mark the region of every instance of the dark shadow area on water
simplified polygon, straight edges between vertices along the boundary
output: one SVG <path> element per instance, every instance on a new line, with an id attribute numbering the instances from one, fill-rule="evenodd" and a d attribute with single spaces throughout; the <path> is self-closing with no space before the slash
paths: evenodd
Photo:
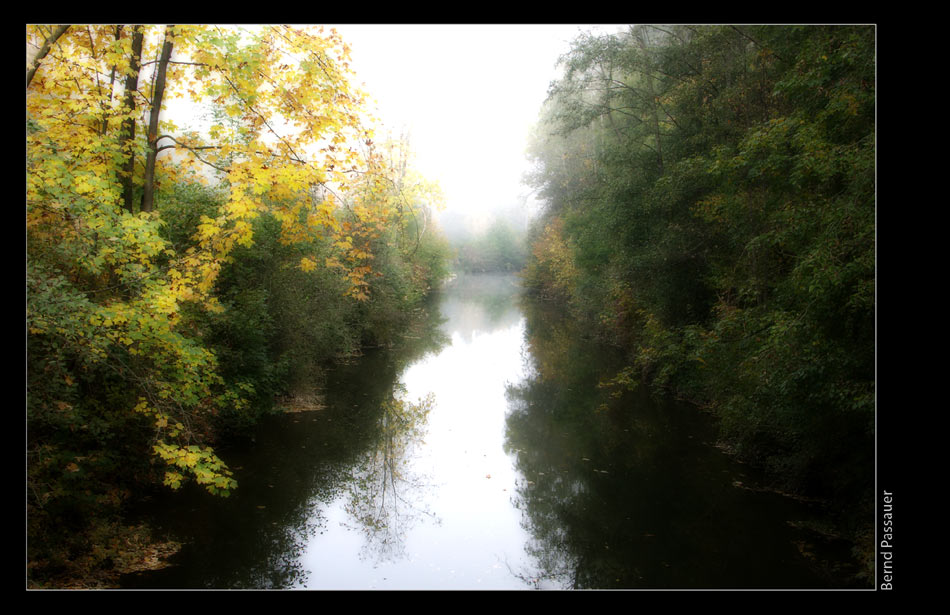
<path id="1" fill-rule="evenodd" d="M 867 587 L 854 581 L 847 544 L 827 538 L 805 528 L 820 525 L 824 512 L 818 505 L 755 489 L 762 478 L 750 468 L 735 462 L 716 447 L 716 428 L 712 418 L 686 403 L 651 398 L 645 391 L 618 391 L 598 385 L 615 374 L 623 365 L 616 350 L 585 338 L 575 321 L 547 303 L 526 299 L 522 304 L 528 319 L 526 360 L 530 362 L 529 376 L 521 384 L 509 387 L 508 447 L 515 455 L 523 477 L 516 500 L 533 540 L 528 548 L 538 561 L 538 570 L 523 573 L 537 587 L 575 588 L 726 589 L 846 588 Z"/>

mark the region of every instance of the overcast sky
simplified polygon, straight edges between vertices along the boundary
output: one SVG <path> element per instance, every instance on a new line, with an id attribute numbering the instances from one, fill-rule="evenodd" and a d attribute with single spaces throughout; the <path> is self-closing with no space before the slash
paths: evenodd
<path id="1" fill-rule="evenodd" d="M 527 167 L 525 156 L 526 137 L 536 120 L 550 82 L 557 77 L 556 64 L 559 56 L 568 51 L 577 33 L 591 26 L 559 25 L 333 25 L 349 45 L 357 78 L 377 101 L 382 121 L 397 133 L 407 127 L 420 172 L 441 184 L 450 210 L 476 212 L 517 203 L 528 190 L 519 183 Z"/>

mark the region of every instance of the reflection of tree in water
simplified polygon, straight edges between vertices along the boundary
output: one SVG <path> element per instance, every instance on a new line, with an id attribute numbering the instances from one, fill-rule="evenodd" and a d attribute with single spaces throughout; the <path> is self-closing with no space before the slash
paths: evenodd
<path id="1" fill-rule="evenodd" d="M 557 495 L 557 488 L 543 485 L 539 486 L 537 481 L 521 479 L 516 487 L 516 494 L 513 499 L 514 505 L 521 510 L 524 516 L 522 525 L 531 532 L 531 541 L 525 545 L 525 551 L 535 562 L 533 570 L 511 570 L 513 574 L 535 588 L 544 589 L 577 588 L 577 572 L 580 567 L 579 557 L 575 554 L 571 546 L 570 528 L 564 524 L 561 497 Z"/>
<path id="2" fill-rule="evenodd" d="M 515 301 L 521 292 L 517 276 L 510 274 L 463 274 L 451 282 L 451 293 L 442 301 L 441 308 L 447 319 L 446 330 L 459 334 L 465 342 L 470 342 L 476 331 L 490 331 L 512 325 L 522 318 Z"/>
<path id="3" fill-rule="evenodd" d="M 376 528 L 399 527 L 385 520 L 397 513 L 403 527 L 408 507 L 393 500 L 394 494 L 404 498 L 408 475 L 398 462 L 422 426 L 432 400 L 416 404 L 392 400 L 398 377 L 408 364 L 431 352 L 436 352 L 449 341 L 440 327 L 442 318 L 432 302 L 415 311 L 404 329 L 404 334 L 393 346 L 370 350 L 356 360 L 336 366 L 328 374 L 323 393 L 325 408 L 317 411 L 271 417 L 256 428 L 253 438 L 231 443 L 222 453 L 237 471 L 240 487 L 228 498 L 210 498 L 200 490 L 184 489 L 180 492 L 157 494 L 147 507 L 148 520 L 162 535 L 185 544 L 169 568 L 128 576 L 123 582 L 127 588 L 282 588 L 304 585 L 309 574 L 300 560 L 313 536 L 325 528 L 325 506 L 350 492 L 361 522 L 375 520 Z M 355 473 L 370 486 L 362 497 L 347 481 Z"/>
<path id="4" fill-rule="evenodd" d="M 271 522 L 270 527 L 264 527 L 252 540 L 260 544 L 255 549 L 265 557 L 260 561 L 251 563 L 242 573 L 240 578 L 236 578 L 229 572 L 218 579 L 211 575 L 206 582 L 208 587 L 220 588 L 229 586 L 237 588 L 251 588 L 274 589 L 296 587 L 304 584 L 309 573 L 302 565 L 301 559 L 308 537 L 324 525 L 325 521 L 320 511 L 312 509 L 305 511 L 297 511 L 282 523 L 278 521 Z"/>
<path id="5" fill-rule="evenodd" d="M 383 403 L 379 422 L 378 437 L 375 447 L 368 451 L 363 460 L 353 471 L 353 478 L 348 486 L 349 498 L 346 510 L 368 536 L 364 552 L 372 552 L 379 560 L 394 559 L 404 554 L 404 540 L 406 533 L 420 514 L 432 514 L 420 507 L 420 491 L 425 485 L 412 471 L 412 453 L 416 445 L 421 443 L 429 413 L 434 403 L 434 395 L 430 394 L 416 403 L 404 399 L 398 394 Z"/>
<path id="6" fill-rule="evenodd" d="M 604 360 L 603 350 L 580 342 L 581 336 L 575 324 L 547 306 L 526 300 L 521 303 L 527 319 L 525 344 L 527 367 L 525 380 L 507 387 L 508 415 L 506 426 L 506 450 L 514 456 L 521 475 L 513 502 L 522 512 L 522 523 L 532 537 L 525 549 L 535 562 L 535 570 L 512 571 L 532 586 L 543 588 L 568 588 L 585 587 L 580 577 L 586 568 L 584 550 L 578 548 L 579 531 L 586 523 L 585 514 L 591 504 L 591 468 L 587 460 L 595 456 L 590 452 L 603 443 L 596 442 L 589 421 L 605 397 L 596 387 L 600 367 Z"/>
<path id="7" fill-rule="evenodd" d="M 526 549 L 535 560 L 536 570 L 513 572 L 539 587 L 583 588 L 824 587 L 827 581 L 815 577 L 798 552 L 787 520 L 808 513 L 796 503 L 733 487 L 734 480 L 753 481 L 751 470 L 732 462 L 711 445 L 715 435 L 708 420 L 689 406 L 650 399 L 644 390 L 613 397 L 600 381 L 611 378 L 622 364 L 609 350 L 584 340 L 575 322 L 525 301 L 527 346 L 531 365 L 523 382 L 507 387 L 506 447 L 522 476 L 513 500 L 522 513 L 522 522 L 533 539 Z"/>

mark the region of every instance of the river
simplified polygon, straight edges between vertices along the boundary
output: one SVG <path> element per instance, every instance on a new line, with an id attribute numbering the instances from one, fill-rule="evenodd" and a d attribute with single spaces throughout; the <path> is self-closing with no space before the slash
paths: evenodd
<path id="1" fill-rule="evenodd" d="M 212 498 L 193 490 L 151 501 L 149 522 L 184 546 L 169 568 L 125 577 L 125 588 L 450 589 L 825 588 L 847 586 L 837 577 L 845 546 L 822 540 L 820 507 L 755 488 L 761 478 L 717 449 L 712 419 L 690 406 L 598 386 L 621 367 L 619 355 L 579 331 L 577 323 L 550 305 L 522 298 L 515 276 L 461 276 L 440 291 L 398 349 L 377 349 L 335 369 L 328 377 L 321 410 L 277 416 L 265 421 L 252 439 L 219 452 L 235 470 L 240 486 L 229 499 Z"/>

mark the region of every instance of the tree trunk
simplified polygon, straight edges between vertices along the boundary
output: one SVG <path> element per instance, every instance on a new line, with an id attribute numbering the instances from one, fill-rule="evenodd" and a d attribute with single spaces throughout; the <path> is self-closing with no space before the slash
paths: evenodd
<path id="1" fill-rule="evenodd" d="M 133 116 L 123 121 L 122 128 L 123 143 L 122 148 L 127 156 L 122 176 L 124 208 L 131 213 L 133 209 L 133 200 L 135 152 L 135 131 L 136 121 Z M 135 25 L 133 29 L 132 50 L 130 65 L 132 72 L 126 77 L 125 88 L 125 103 L 127 111 L 131 114 L 135 108 L 135 97 L 138 87 L 138 81 L 141 64 L 141 58 L 144 36 L 141 25 Z"/>
<path id="2" fill-rule="evenodd" d="M 653 79 L 653 64 L 652 53 L 648 46 L 647 34 L 644 28 L 640 28 L 637 33 L 637 39 L 638 45 L 643 53 L 646 66 L 644 74 L 651 106 L 651 122 L 656 142 L 657 163 L 660 174 L 664 173 L 664 167 L 658 109 L 659 102 L 654 88 Z"/>
<path id="3" fill-rule="evenodd" d="M 154 199 L 154 174 L 157 156 L 157 137 L 159 117 L 164 93 L 167 67 L 171 56 L 173 44 L 170 38 L 172 26 L 167 26 L 165 33 L 165 39 L 157 69 L 154 90 L 152 98 L 150 116 L 147 135 L 147 142 L 148 146 L 144 180 L 144 190 L 141 205 L 141 211 L 152 211 Z"/>
<path id="4" fill-rule="evenodd" d="M 57 40 L 63 35 L 70 26 L 68 25 L 58 25 L 53 31 L 49 37 L 44 42 L 27 71 L 26 85 L 29 86 L 42 60 L 48 53 Z"/>
<path id="5" fill-rule="evenodd" d="M 117 66 L 113 63 L 110 75 L 109 98 L 109 105 L 107 108 L 111 107 L 113 89 L 116 77 Z M 105 111 L 100 132 L 101 136 L 107 135 L 109 130 L 109 112 Z M 114 27 L 114 37 L 117 43 L 121 38 L 122 28 L 121 24 Z"/>

